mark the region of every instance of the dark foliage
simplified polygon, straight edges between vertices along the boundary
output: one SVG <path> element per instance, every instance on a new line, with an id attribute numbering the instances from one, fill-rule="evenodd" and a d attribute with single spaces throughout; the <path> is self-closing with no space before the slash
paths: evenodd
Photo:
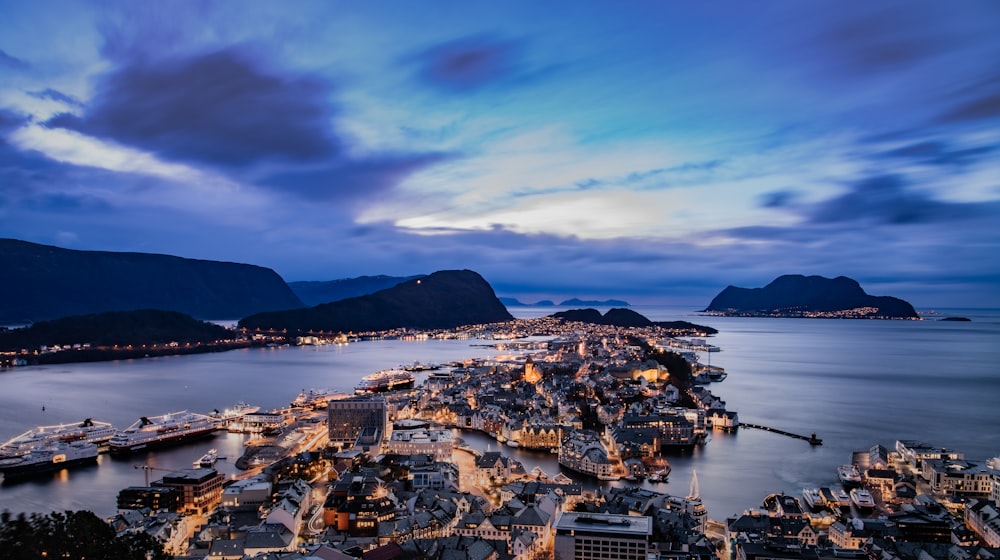
<path id="1" fill-rule="evenodd" d="M 22 513 L 15 517 L 5 511 L 0 516 L 0 555 L 7 560 L 35 560 L 43 558 L 61 558 L 97 560 L 165 560 L 170 557 L 164 552 L 161 544 L 146 533 L 128 534 L 116 537 L 114 529 L 90 511 L 67 511 L 63 513 L 33 514 L 29 517 Z"/>
<path id="2" fill-rule="evenodd" d="M 397 328 L 452 328 L 464 325 L 498 322 L 512 320 L 512 316 L 497 298 L 491 286 L 478 274 L 469 270 L 438 271 L 426 277 L 408 281 L 375 293 L 307 308 L 255 314 L 239 321 L 241 327 L 269 329 L 287 329 L 290 333 L 321 330 L 339 332 L 376 331 Z"/>
<path id="3" fill-rule="evenodd" d="M 603 316 L 597 309 L 587 308 L 563 311 L 555 313 L 551 317 L 563 320 L 622 327 L 641 327 L 656 326 L 673 330 L 680 330 L 710 334 L 717 334 L 717 330 L 711 327 L 699 325 L 685 321 L 676 321 L 654 322 L 639 313 L 629 309 L 615 308 L 608 310 Z"/>
<path id="4" fill-rule="evenodd" d="M 138 311 L 115 312 L 69 317 L 36 323 L 29 327 L 0 332 L 0 350 L 16 351 L 25 348 L 36 348 L 42 345 L 60 345 L 89 343 L 93 346 L 100 346 L 178 343 L 206 343 L 234 337 L 232 333 L 222 326 L 197 320 L 179 312 L 155 310 L 140 310 Z"/>

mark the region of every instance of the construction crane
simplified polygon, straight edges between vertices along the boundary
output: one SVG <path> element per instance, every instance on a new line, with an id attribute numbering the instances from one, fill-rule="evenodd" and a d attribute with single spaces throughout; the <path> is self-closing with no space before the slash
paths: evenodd
<path id="1" fill-rule="evenodd" d="M 147 465 L 133 465 L 134 469 L 140 469 L 144 471 L 145 479 L 145 486 L 149 488 L 149 471 L 160 471 L 173 473 L 178 474 L 187 474 L 187 471 L 175 469 L 171 469 L 155 467 Z"/>

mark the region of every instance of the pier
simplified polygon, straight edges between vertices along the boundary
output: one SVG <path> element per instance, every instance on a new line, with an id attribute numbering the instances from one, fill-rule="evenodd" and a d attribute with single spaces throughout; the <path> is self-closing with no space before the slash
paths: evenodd
<path id="1" fill-rule="evenodd" d="M 762 425 L 749 423 L 741 422 L 739 426 L 744 427 L 758 429 L 798 439 L 804 440 L 815 446 L 822 445 L 822 439 L 818 438 L 815 432 L 808 436 L 801 435 Z"/>

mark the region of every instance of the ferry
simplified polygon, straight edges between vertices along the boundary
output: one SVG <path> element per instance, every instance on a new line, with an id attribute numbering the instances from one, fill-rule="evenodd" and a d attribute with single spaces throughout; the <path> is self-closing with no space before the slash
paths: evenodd
<path id="1" fill-rule="evenodd" d="M 99 452 L 97 444 L 89 442 L 76 442 L 68 443 L 58 442 L 42 447 L 33 449 L 22 456 L 0 460 L 0 470 L 5 478 L 22 477 L 57 471 L 66 468 L 88 464 L 97 464 Z"/>
<path id="2" fill-rule="evenodd" d="M 218 450 L 214 448 L 211 449 L 192 464 L 195 467 L 208 468 L 214 466 L 218 458 Z"/>
<path id="3" fill-rule="evenodd" d="M 392 369 L 390 370 L 384 370 L 365 376 L 355 388 L 355 394 L 361 394 L 390 391 L 398 389 L 412 388 L 416 379 L 412 373 L 403 369 Z"/>
<path id="4" fill-rule="evenodd" d="M 875 503 L 874 498 L 870 492 L 863 488 L 855 488 L 850 491 L 850 496 L 851 500 L 856 507 L 863 510 L 871 509 L 875 507 Z"/>
<path id="5" fill-rule="evenodd" d="M 846 488 L 852 488 L 860 486 L 862 481 L 862 477 L 859 468 L 852 464 L 849 464 L 838 467 L 838 476 L 842 484 Z"/>
<path id="6" fill-rule="evenodd" d="M 181 411 L 153 417 L 142 417 L 126 429 L 119 431 L 109 442 L 111 454 L 125 454 L 141 450 L 167 446 L 207 436 L 218 429 L 218 420 L 209 416 L 186 411 Z"/>
<path id="7" fill-rule="evenodd" d="M 59 442 L 66 443 L 80 441 L 101 445 L 107 443 L 115 434 L 115 428 L 109 423 L 96 421 L 88 418 L 83 421 L 46 426 L 39 426 L 9 440 L 0 446 L 0 458 L 13 458 L 21 456 L 35 449 L 41 449 Z"/>
<path id="8" fill-rule="evenodd" d="M 823 497 L 819 489 L 820 488 L 805 488 L 803 491 L 803 498 L 807 505 L 812 509 L 816 509 L 823 506 Z"/>
<path id="9" fill-rule="evenodd" d="M 345 396 L 344 393 L 331 389 L 311 389 L 307 391 L 303 390 L 290 404 L 292 407 L 301 408 L 310 408 L 317 409 L 326 408 L 329 401 L 339 399 Z"/>

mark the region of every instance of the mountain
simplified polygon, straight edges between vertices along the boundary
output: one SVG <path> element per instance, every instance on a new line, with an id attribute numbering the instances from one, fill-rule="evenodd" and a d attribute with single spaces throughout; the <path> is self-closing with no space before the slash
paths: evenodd
<path id="1" fill-rule="evenodd" d="M 421 278 L 427 275 L 419 275 L 404 277 L 377 275 L 327 281 L 305 281 L 289 282 L 288 285 L 298 298 L 307 306 L 312 306 L 370 294 L 392 287 L 404 282 Z"/>
<path id="2" fill-rule="evenodd" d="M 765 287 L 749 289 L 729 286 L 717 295 L 704 311 L 717 312 L 728 315 L 777 316 L 816 316 L 866 318 L 918 318 L 917 314 L 912 305 L 902 299 L 886 296 L 874 296 L 867 294 L 855 280 L 842 276 L 831 279 L 819 276 L 785 275 L 777 278 Z"/>
<path id="3" fill-rule="evenodd" d="M 240 327 L 286 329 L 290 332 L 315 331 L 319 330 L 339 332 L 385 330 L 395 328 L 452 328 L 464 325 L 505 321 L 514 319 L 496 296 L 491 286 L 478 274 L 469 270 L 438 271 L 426 277 L 408 281 L 375 293 L 305 308 L 260 313 L 241 319 Z"/>
<path id="4" fill-rule="evenodd" d="M 303 305 L 277 273 L 270 269 L 253 265 L 192 259 L 158 254 L 72 250 L 11 239 L 0 239 L 0 262 L 2 266 L 0 277 L 0 324 L 15 324 L 75 315 L 142 309 L 158 309 L 171 310 L 206 319 L 236 318 L 260 311 L 290 308 Z"/>
<path id="5" fill-rule="evenodd" d="M 234 334 L 222 326 L 197 320 L 180 312 L 156 310 L 139 310 L 66 317 L 49 321 L 39 321 L 26 328 L 0 331 L 0 351 L 15 351 L 25 348 L 36 348 L 42 345 L 60 345 L 89 344 L 94 346 L 130 345 L 180 343 L 205 343 L 231 338 Z"/>
<path id="6" fill-rule="evenodd" d="M 639 313 L 629 309 L 615 308 L 609 310 L 603 315 L 596 309 L 590 308 L 569 310 L 555 313 L 551 317 L 568 321 L 582 322 L 593 324 L 623 327 L 644 327 L 655 326 L 676 331 L 686 331 L 686 334 L 717 334 L 717 330 L 711 327 L 696 324 L 685 321 L 664 321 L 654 322 Z"/>

